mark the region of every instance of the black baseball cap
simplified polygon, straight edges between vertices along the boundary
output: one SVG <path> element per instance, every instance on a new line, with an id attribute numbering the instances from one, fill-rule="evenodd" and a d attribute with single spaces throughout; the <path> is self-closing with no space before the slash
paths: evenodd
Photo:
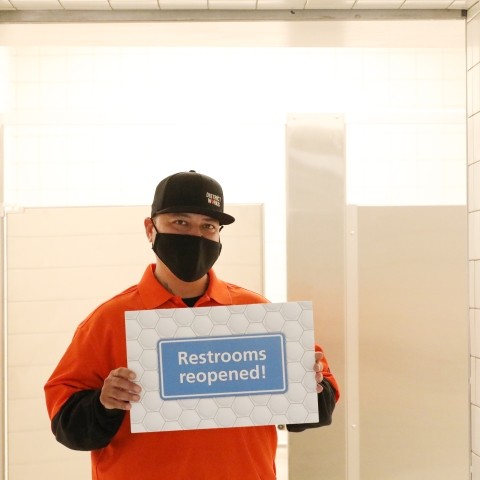
<path id="1" fill-rule="evenodd" d="M 219 221 L 221 225 L 227 225 L 233 223 L 236 218 L 223 212 L 223 204 L 224 201 L 222 188 L 218 182 L 210 177 L 191 170 L 188 172 L 180 172 L 169 176 L 162 180 L 156 188 L 152 205 L 151 216 L 163 213 L 171 213 L 175 212 L 204 214 Z"/>

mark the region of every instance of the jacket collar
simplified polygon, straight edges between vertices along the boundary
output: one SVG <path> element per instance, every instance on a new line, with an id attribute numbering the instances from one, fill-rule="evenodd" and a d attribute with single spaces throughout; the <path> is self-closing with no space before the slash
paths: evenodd
<path id="1" fill-rule="evenodd" d="M 155 269 L 155 264 L 150 264 L 145 271 L 143 276 L 138 285 L 139 294 L 146 309 L 151 309 L 160 308 L 165 304 L 170 301 L 174 302 L 175 296 L 163 287 L 154 275 Z M 226 283 L 217 278 L 213 270 L 208 271 L 209 279 L 209 284 L 207 290 L 202 297 L 199 304 L 207 304 L 232 305 L 232 299 Z"/>

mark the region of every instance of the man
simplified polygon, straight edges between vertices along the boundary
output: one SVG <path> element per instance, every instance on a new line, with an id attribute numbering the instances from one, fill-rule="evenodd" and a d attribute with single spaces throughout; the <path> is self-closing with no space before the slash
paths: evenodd
<path id="1" fill-rule="evenodd" d="M 191 171 L 174 174 L 161 181 L 156 188 L 150 217 L 144 220 L 145 231 L 155 253 L 156 262 L 148 267 L 139 283 L 99 306 L 77 329 L 70 345 L 45 386 L 46 401 L 53 432 L 59 442 L 72 449 L 92 451 L 92 479 L 97 480 L 158 480 L 162 479 L 225 480 L 275 479 L 276 427 L 270 426 L 207 429 L 168 432 L 130 433 L 129 411 L 132 403 L 139 401 L 141 389 L 135 382 L 135 374 L 127 368 L 126 347 L 124 324 L 126 311 L 154 309 L 263 303 L 268 302 L 264 297 L 240 287 L 226 283 L 217 278 L 212 268 L 221 251 L 220 228 L 234 222 L 234 218 L 223 211 L 223 190 L 213 178 Z M 317 424 L 288 425 L 289 430 L 297 431 L 329 424 L 338 394 L 338 388 L 320 348 L 316 347 L 315 373 L 321 421 Z"/>

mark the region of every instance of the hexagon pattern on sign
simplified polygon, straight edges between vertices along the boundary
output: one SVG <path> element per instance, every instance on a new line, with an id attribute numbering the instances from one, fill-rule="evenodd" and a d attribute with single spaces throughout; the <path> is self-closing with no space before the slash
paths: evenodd
<path id="1" fill-rule="evenodd" d="M 130 413 L 132 433 L 179 430 L 318 422 L 318 409 L 315 378 L 313 373 L 314 355 L 313 313 L 311 301 L 191 308 L 133 311 L 125 312 L 128 367 L 137 373 L 137 383 L 142 387 L 141 401 L 133 404 Z M 159 357 L 157 349 L 160 339 L 193 339 L 213 337 L 272 334 L 281 333 L 285 340 L 286 381 L 287 387 L 283 393 L 252 394 L 164 400 L 160 394 Z"/>

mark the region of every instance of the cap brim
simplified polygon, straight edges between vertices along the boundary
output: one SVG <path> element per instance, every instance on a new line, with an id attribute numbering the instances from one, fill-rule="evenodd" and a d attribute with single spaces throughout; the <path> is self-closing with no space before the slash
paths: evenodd
<path id="1" fill-rule="evenodd" d="M 211 218 L 217 219 L 221 225 L 227 225 L 231 224 L 235 221 L 234 217 L 228 214 L 221 212 L 217 212 L 199 207 L 191 206 L 176 206 L 163 209 L 152 214 L 152 216 L 164 213 L 191 213 L 202 214 L 207 216 Z"/>

